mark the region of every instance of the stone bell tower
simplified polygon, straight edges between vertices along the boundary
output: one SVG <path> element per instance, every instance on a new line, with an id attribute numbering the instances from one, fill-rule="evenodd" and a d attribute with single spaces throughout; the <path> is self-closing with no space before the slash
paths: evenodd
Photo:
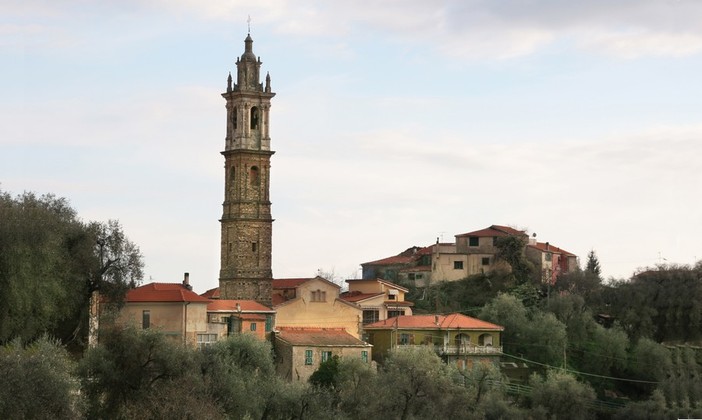
<path id="1" fill-rule="evenodd" d="M 269 195 L 270 177 L 270 159 L 274 152 L 270 150 L 269 121 L 270 100 L 276 95 L 271 91 L 269 74 L 265 79 L 265 86 L 259 81 L 261 62 L 252 51 L 253 40 L 248 34 L 245 40 L 245 52 L 236 62 L 237 70 L 236 84 L 229 73 L 226 92 L 221 95 L 226 101 L 227 118 L 225 148 L 222 154 L 225 159 L 225 190 L 221 223 L 221 258 L 219 282 L 221 299 L 251 299 L 267 305 L 271 305 L 272 287 L 272 229 L 271 204 Z"/>

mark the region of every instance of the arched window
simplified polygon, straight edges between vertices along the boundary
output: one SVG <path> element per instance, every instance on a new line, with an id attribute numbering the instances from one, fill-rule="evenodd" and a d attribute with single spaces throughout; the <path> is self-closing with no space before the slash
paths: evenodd
<path id="1" fill-rule="evenodd" d="M 258 129 L 259 123 L 259 109 L 256 107 L 252 107 L 251 110 L 250 128 L 253 129 Z"/>
<path id="2" fill-rule="evenodd" d="M 259 170 L 257 166 L 252 166 L 250 170 L 250 184 L 253 185 L 258 185 L 260 181 L 259 180 Z"/>

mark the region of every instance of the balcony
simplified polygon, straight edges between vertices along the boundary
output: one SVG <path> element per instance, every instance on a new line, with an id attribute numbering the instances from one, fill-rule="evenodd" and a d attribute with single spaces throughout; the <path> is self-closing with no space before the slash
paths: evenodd
<path id="1" fill-rule="evenodd" d="M 466 345 L 457 346 L 455 345 L 445 345 L 441 346 L 435 346 L 436 351 L 440 356 L 449 355 L 496 355 L 502 353 L 502 347 L 488 346 Z"/>

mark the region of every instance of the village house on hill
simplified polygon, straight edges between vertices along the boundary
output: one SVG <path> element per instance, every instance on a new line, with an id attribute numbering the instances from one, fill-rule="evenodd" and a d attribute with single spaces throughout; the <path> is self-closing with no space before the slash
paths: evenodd
<path id="1" fill-rule="evenodd" d="M 454 243 L 438 243 L 425 247 L 411 247 L 397 255 L 361 264 L 363 279 L 381 278 L 390 281 L 422 287 L 442 281 L 456 281 L 470 276 L 495 270 L 511 270 L 509 264 L 498 258 L 498 249 L 496 245 L 499 237 L 516 236 L 523 238 L 525 246 L 522 251 L 527 259 L 533 263 L 543 282 L 554 282 L 558 275 L 574 271 L 578 268 L 578 259 L 576 255 L 547 243 L 537 242 L 535 238 L 529 236 L 523 231 L 503 225 L 492 225 L 484 229 L 456 235 Z"/>

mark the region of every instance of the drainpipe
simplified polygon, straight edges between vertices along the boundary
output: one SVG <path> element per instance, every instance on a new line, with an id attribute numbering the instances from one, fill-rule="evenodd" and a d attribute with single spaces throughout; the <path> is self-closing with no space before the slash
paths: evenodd
<path id="1" fill-rule="evenodd" d="M 184 302 L 184 314 L 183 333 L 183 345 L 187 344 L 187 315 L 189 302 L 185 301 L 187 302 Z"/>

